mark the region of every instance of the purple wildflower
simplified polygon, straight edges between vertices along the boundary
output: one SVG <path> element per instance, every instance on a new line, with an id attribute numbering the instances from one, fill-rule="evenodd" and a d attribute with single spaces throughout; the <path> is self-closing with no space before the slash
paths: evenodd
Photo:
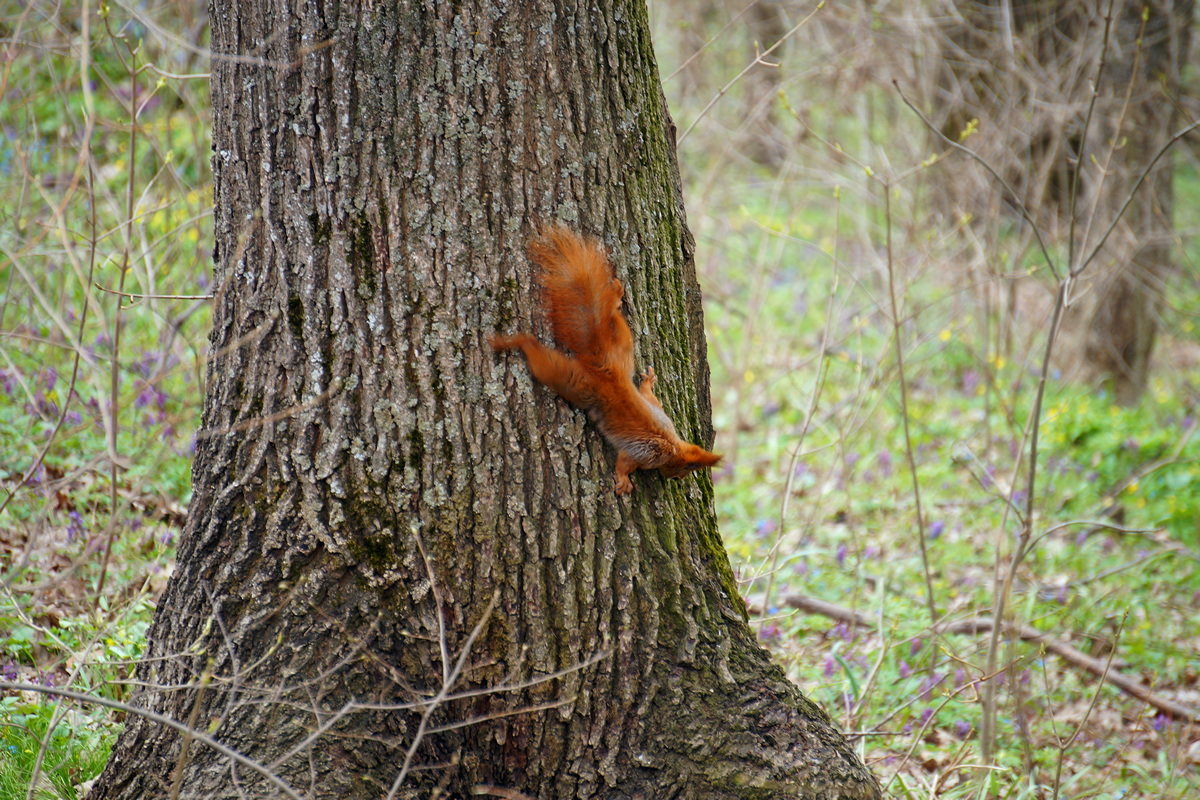
<path id="1" fill-rule="evenodd" d="M 927 676 L 920 685 L 919 694 L 922 700 L 928 700 L 932 694 L 932 689 L 943 681 L 945 675 L 934 673 Z"/>
<path id="2" fill-rule="evenodd" d="M 76 537 L 86 532 L 86 529 L 82 517 L 78 511 L 73 510 L 68 513 L 69 521 L 67 532 L 68 541 L 74 541 Z"/>
<path id="3" fill-rule="evenodd" d="M 965 740 L 970 735 L 972 728 L 970 724 L 963 720 L 957 720 L 954 725 L 954 731 L 957 738 Z"/>
<path id="4" fill-rule="evenodd" d="M 149 384 L 145 384 L 135 399 L 135 407 L 139 409 L 145 408 L 152 405 L 160 411 L 165 408 L 167 395 L 158 388 Z"/>
<path id="5" fill-rule="evenodd" d="M 944 531 L 945 527 L 944 521 L 940 520 L 935 520 L 930 524 L 928 532 L 928 538 L 932 540 L 938 539 Z"/>
<path id="6" fill-rule="evenodd" d="M 912 669 L 906 661 L 900 660 L 898 669 L 901 679 L 909 678 L 912 673 Z"/>

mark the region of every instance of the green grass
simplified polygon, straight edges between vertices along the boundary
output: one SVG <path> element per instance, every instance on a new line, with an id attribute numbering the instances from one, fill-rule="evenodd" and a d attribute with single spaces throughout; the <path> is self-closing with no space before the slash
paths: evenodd
<path id="1" fill-rule="evenodd" d="M 36 771 L 41 777 L 34 783 L 36 800 L 75 800 L 80 797 L 78 786 L 99 774 L 107 760 L 115 737 L 112 724 L 103 713 L 79 711 L 47 701 L 28 701 L 12 696 L 0 698 L 0 718 L 5 722 L 0 727 L 0 799 L 9 800 L 25 798 Z"/>

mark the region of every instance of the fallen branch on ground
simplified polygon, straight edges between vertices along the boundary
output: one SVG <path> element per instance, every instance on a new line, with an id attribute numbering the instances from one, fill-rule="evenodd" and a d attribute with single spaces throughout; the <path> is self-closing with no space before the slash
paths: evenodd
<path id="1" fill-rule="evenodd" d="M 1026 641 L 1038 643 L 1070 664 L 1102 678 L 1122 691 L 1175 718 L 1200 722 L 1200 711 L 1156 694 L 1139 681 L 1112 670 L 1105 671 L 1105 661 L 1091 657 L 1072 646 L 1028 625 L 1007 623 L 1004 632 Z M 875 621 L 862 613 L 804 595 L 794 594 L 782 598 L 782 605 L 833 619 L 848 624 L 875 629 Z M 933 628 L 939 634 L 977 634 L 991 631 L 994 625 L 991 617 L 982 616 L 951 622 L 941 621 Z"/>

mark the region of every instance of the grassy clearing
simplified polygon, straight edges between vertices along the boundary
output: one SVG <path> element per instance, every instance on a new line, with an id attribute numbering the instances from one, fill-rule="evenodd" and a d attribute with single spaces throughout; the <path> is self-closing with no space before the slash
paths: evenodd
<path id="1" fill-rule="evenodd" d="M 796 33 L 769 88 L 751 74 L 701 117 L 701 109 L 754 57 L 746 22 L 732 7 L 698 17 L 653 4 L 664 77 L 708 39 L 713 43 L 665 85 L 681 130 L 685 189 L 706 299 L 717 445 L 728 457 L 715 477 L 721 529 L 763 640 L 800 684 L 861 740 L 863 752 L 896 797 L 1049 797 L 1057 779 L 1061 797 L 1188 797 L 1197 793 L 1198 727 L 1165 715 L 1027 641 L 1001 642 L 996 752 L 988 764 L 978 749 L 988 634 L 935 634 L 929 598 L 941 619 L 960 622 L 992 613 L 997 565 L 1009 563 L 1027 499 L 1029 428 L 1052 283 L 1012 230 L 981 244 L 969 215 L 938 205 L 939 188 L 961 166 L 950 157 L 929 162 L 928 141 L 889 88 L 880 54 L 850 45 L 884 24 L 877 16 L 827 13 Z M 205 56 L 180 42 L 204 42 L 204 22 L 183 2 L 157 4 L 152 18 L 178 37 L 161 37 L 137 19 L 93 18 L 85 42 L 77 7 L 34 4 L 3 24 L 22 33 L 3 81 L 5 138 L 0 149 L 0 439 L 0 566 L 0 679 L 68 686 L 114 699 L 128 697 L 131 662 L 141 653 L 154 599 L 165 583 L 188 498 L 191 445 L 203 391 L 207 280 L 211 241 L 207 85 Z M 1008 608 L 1012 617 L 1181 702 L 1200 706 L 1200 432 L 1200 335 L 1195 267 L 1200 261 L 1200 177 L 1191 156 L 1179 159 L 1176 258 L 1187 269 L 1170 288 L 1152 389 L 1137 408 L 1118 408 L 1104 389 L 1050 374 L 1041 419 L 1033 542 L 1014 576 Z M 120 724 L 116 715 L 30 695 L 0 697 L 0 798 L 24 797 L 32 780 L 40 796 L 70 798 L 99 771 Z M 836 604 L 871 621 L 857 626 L 793 608 L 801 595 Z M 1020 313 L 1009 313 L 999 287 L 1018 286 Z M 95 287 L 186 298 L 121 298 Z M 110 542 L 105 591 L 96 592 Z M 909 453 L 920 490 L 919 520 Z M 902 324 L 893 325 L 893 289 Z M 892 230 L 890 283 L 886 230 Z"/>

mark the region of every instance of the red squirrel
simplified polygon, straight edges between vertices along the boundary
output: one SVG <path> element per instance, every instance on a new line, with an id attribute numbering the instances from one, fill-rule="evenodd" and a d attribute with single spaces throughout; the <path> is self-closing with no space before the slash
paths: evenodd
<path id="1" fill-rule="evenodd" d="M 535 378 L 575 406 L 586 411 L 608 441 L 618 450 L 614 489 L 619 496 L 633 491 L 630 475 L 636 469 L 658 469 L 666 477 L 680 477 L 718 462 L 721 456 L 682 440 L 652 390 L 657 377 L 652 367 L 642 374 L 640 388 L 632 382 L 634 367 L 632 333 L 619 307 L 625 288 L 615 276 L 602 245 L 561 226 L 551 226 L 528 242 L 529 255 L 540 267 L 541 302 L 549 318 L 554 339 L 575 356 L 544 346 L 530 333 L 492 337 L 490 343 L 495 351 L 521 349 Z"/>

